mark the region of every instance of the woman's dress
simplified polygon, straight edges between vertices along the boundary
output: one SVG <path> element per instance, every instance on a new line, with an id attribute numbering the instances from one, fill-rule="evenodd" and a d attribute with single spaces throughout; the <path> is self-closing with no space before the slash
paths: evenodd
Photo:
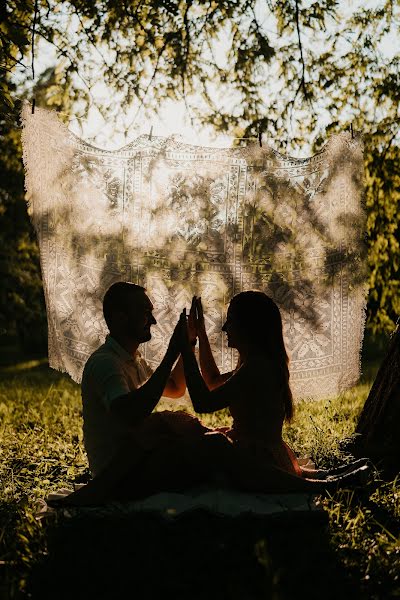
<path id="1" fill-rule="evenodd" d="M 284 403 L 285 385 L 284 376 L 276 362 L 261 357 L 252 359 L 250 374 L 252 379 L 247 393 L 231 403 L 229 407 L 233 422 L 232 428 L 224 433 L 238 446 L 253 456 L 256 463 L 261 467 L 273 466 L 295 475 L 302 476 L 302 472 L 294 452 L 282 439 L 282 429 L 285 416 L 285 407 Z"/>

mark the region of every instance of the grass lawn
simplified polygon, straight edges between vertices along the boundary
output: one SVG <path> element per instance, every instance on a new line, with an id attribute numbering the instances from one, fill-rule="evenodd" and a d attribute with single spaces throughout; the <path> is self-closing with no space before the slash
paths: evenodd
<path id="1" fill-rule="evenodd" d="M 120 519 L 72 518 L 59 517 L 40 522 L 35 519 L 35 502 L 61 486 L 70 486 L 88 472 L 82 441 L 80 389 L 68 377 L 49 369 L 44 362 L 37 359 L 0 368 L 0 430 L 1 434 L 0 489 L 0 598 L 119 598 L 155 598 L 170 592 L 174 598 L 300 598 L 383 598 L 400 597 L 400 482 L 384 482 L 376 475 L 362 491 L 343 490 L 330 497 L 321 498 L 327 520 L 304 522 L 286 516 L 274 520 L 251 517 L 232 519 L 200 512 L 184 515 L 175 522 L 168 522 L 151 515 Z M 370 388 L 375 369 L 364 368 L 365 374 L 357 387 L 331 401 L 305 402 L 298 404 L 293 424 L 285 430 L 285 438 L 299 455 L 308 455 L 321 467 L 334 466 L 346 459 L 339 447 L 340 440 L 353 432 L 356 420 Z M 230 422 L 227 411 L 203 418 L 207 425 L 225 425 Z M 170 401 L 169 407 L 182 407 L 182 401 Z M 169 406 L 162 402 L 160 410 Z"/>

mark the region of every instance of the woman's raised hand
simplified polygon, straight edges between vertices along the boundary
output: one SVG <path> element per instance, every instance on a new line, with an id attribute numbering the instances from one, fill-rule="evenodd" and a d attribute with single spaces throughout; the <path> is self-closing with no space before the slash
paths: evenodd
<path id="1" fill-rule="evenodd" d="M 201 298 L 194 295 L 192 299 L 188 320 L 188 330 L 190 343 L 194 345 L 196 340 L 199 335 L 205 334 L 205 326 L 203 310 Z"/>
<path id="2" fill-rule="evenodd" d="M 183 309 L 170 339 L 167 352 L 172 357 L 177 357 L 180 353 L 192 348 L 197 337 L 197 325 L 196 304 L 196 300 L 194 296 L 188 318 L 186 314 L 186 309 Z"/>

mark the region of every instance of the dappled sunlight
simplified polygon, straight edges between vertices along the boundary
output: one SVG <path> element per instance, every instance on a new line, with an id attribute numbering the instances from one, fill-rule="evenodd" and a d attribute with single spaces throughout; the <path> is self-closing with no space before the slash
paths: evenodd
<path id="1" fill-rule="evenodd" d="M 41 358 L 39 359 L 33 359 L 19 362 L 15 364 L 7 366 L 2 366 L 0 369 L 0 374 L 5 374 L 9 375 L 12 374 L 19 375 L 24 372 L 28 371 L 28 372 L 35 369 L 47 367 L 48 363 L 47 358 Z"/>
<path id="2" fill-rule="evenodd" d="M 142 136 L 118 151 L 108 151 L 93 147 L 69 132 L 55 114 L 38 108 L 33 116 L 25 107 L 23 136 L 28 193 L 32 218 L 39 240 L 49 327 L 49 360 L 52 367 L 67 372 L 78 382 L 87 357 L 103 341 L 107 331 L 102 316 L 102 296 L 114 281 L 127 280 L 145 286 L 154 304 L 157 323 L 152 330 L 152 339 L 142 350 L 153 367 L 160 361 L 181 309 L 189 306 L 193 293 L 202 297 L 211 344 L 220 368 L 231 371 L 236 359 L 220 332 L 230 298 L 244 289 L 260 289 L 272 296 L 282 310 L 286 345 L 291 359 L 291 379 L 295 397 L 330 397 L 356 383 L 359 375 L 359 352 L 362 339 L 365 298 L 364 216 L 361 203 L 363 181 L 362 148 L 360 140 L 344 133 L 331 138 L 320 152 L 309 159 L 286 158 L 270 148 L 253 144 L 243 148 L 218 149 L 190 145 L 175 137 L 166 138 Z"/>

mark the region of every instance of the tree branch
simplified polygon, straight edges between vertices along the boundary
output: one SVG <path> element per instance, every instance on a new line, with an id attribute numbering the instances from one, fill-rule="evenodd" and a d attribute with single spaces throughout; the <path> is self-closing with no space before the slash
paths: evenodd
<path id="1" fill-rule="evenodd" d="M 107 61 L 95 42 L 95 39 L 91 31 L 85 27 L 84 22 L 83 24 L 82 18 L 79 12 L 75 6 L 75 10 L 74 13 L 77 17 L 83 30 L 86 35 L 89 42 L 93 47 L 97 53 L 101 58 L 103 60 L 103 64 L 108 68 L 109 68 L 108 62 Z"/>
<path id="2" fill-rule="evenodd" d="M 142 96 L 139 100 L 140 102 L 139 106 L 135 113 L 134 117 L 128 126 L 128 129 L 134 125 L 141 109 L 144 105 L 144 101 L 157 74 L 158 70 L 158 66 L 162 56 L 167 46 L 168 40 L 166 39 L 162 47 L 159 51 L 154 69 L 150 79 L 146 87 L 143 91 Z"/>
<path id="3" fill-rule="evenodd" d="M 299 1 L 300 0 L 295 0 L 296 9 L 295 12 L 296 32 L 297 30 L 298 43 L 300 54 L 300 59 L 302 68 L 302 72 L 300 84 L 295 96 L 296 97 L 300 89 L 303 89 L 304 96 L 306 100 L 309 100 L 308 96 L 305 79 L 306 70 L 303 52 L 300 27 Z"/>

